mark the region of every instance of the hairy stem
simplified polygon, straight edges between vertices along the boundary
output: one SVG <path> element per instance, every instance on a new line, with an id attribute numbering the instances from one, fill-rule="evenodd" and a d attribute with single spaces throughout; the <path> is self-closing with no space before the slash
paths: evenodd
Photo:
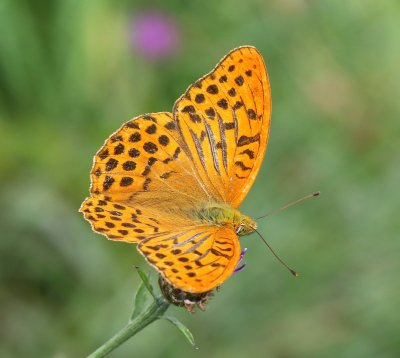
<path id="1" fill-rule="evenodd" d="M 158 298 L 142 313 L 130 322 L 110 339 L 101 346 L 86 358 L 100 358 L 105 356 L 112 351 L 118 347 L 127 340 L 143 329 L 148 325 L 158 319 L 161 318 L 168 308 L 169 304 L 162 298 Z"/>

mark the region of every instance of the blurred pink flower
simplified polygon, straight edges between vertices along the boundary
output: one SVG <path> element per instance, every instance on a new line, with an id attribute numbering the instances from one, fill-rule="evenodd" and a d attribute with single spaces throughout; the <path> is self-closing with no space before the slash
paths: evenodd
<path id="1" fill-rule="evenodd" d="M 132 21 L 130 27 L 130 40 L 132 45 L 136 51 L 146 58 L 155 59 L 165 58 L 174 54 L 179 45 L 180 35 L 176 23 L 170 18 L 167 15 L 157 11 L 148 11 L 136 15 Z"/>

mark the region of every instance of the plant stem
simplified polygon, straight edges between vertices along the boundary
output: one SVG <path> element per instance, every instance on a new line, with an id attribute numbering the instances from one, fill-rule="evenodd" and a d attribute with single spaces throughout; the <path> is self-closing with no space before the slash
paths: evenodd
<path id="1" fill-rule="evenodd" d="M 142 313 L 129 323 L 110 339 L 106 342 L 100 347 L 88 356 L 87 358 L 100 358 L 105 356 L 112 351 L 118 347 L 127 340 L 143 329 L 148 325 L 163 316 L 167 309 L 168 309 L 169 305 L 163 298 L 158 298 Z"/>

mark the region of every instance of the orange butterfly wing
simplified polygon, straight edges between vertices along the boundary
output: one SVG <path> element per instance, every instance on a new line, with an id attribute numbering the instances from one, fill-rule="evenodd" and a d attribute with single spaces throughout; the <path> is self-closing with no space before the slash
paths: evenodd
<path id="1" fill-rule="evenodd" d="M 223 58 L 213 71 L 194 83 L 175 104 L 173 113 L 183 142 L 181 147 L 186 147 L 202 178 L 206 182 L 212 177 L 212 186 L 222 200 L 235 208 L 239 207 L 254 181 L 262 163 L 267 143 L 270 125 L 271 105 L 270 90 L 267 72 L 262 56 L 255 48 L 246 46 L 235 49 Z"/>
<path id="2" fill-rule="evenodd" d="M 91 173 L 91 186 L 90 191 L 92 195 L 104 194 L 114 201 L 135 203 L 135 205 L 160 206 L 164 201 L 168 206 L 165 211 L 170 211 L 172 206 L 182 198 L 193 206 L 204 200 L 209 200 L 209 194 L 199 178 L 188 155 L 182 149 L 178 139 L 179 135 L 175 128 L 175 122 L 170 113 L 161 112 L 138 116 L 125 124 L 109 138 L 95 156 L 94 163 Z M 199 190 L 193 191 L 189 190 L 187 186 L 199 188 Z M 152 203 L 151 199 L 158 199 Z"/>
<path id="3" fill-rule="evenodd" d="M 220 285 L 233 273 L 240 256 L 240 245 L 236 234 L 232 229 L 214 226 L 196 226 L 183 228 L 178 231 L 157 235 L 141 242 L 138 247 L 143 254 L 147 261 L 158 269 L 163 277 L 173 285 L 186 292 L 199 293 L 208 291 Z"/>
<path id="4" fill-rule="evenodd" d="M 210 196 L 201 182 L 190 159 L 182 149 L 175 138 L 177 134 L 171 113 L 154 113 L 137 117 L 126 123 L 117 131 L 108 138 L 102 148 L 96 154 L 91 172 L 91 186 L 90 190 L 92 197 L 87 198 L 82 205 L 80 210 L 91 224 L 93 230 L 106 236 L 110 239 L 131 242 L 137 242 L 152 234 L 168 231 L 180 226 L 193 225 L 193 219 L 188 217 L 187 213 L 202 202 L 208 202 Z"/>

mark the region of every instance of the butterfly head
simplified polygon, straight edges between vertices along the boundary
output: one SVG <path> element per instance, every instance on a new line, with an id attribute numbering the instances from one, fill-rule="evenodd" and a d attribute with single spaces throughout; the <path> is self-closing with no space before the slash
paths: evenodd
<path id="1" fill-rule="evenodd" d="M 245 215 L 241 215 L 238 224 L 235 229 L 237 235 L 242 236 L 247 235 L 253 232 L 257 229 L 257 224 L 254 220 L 249 217 Z"/>

